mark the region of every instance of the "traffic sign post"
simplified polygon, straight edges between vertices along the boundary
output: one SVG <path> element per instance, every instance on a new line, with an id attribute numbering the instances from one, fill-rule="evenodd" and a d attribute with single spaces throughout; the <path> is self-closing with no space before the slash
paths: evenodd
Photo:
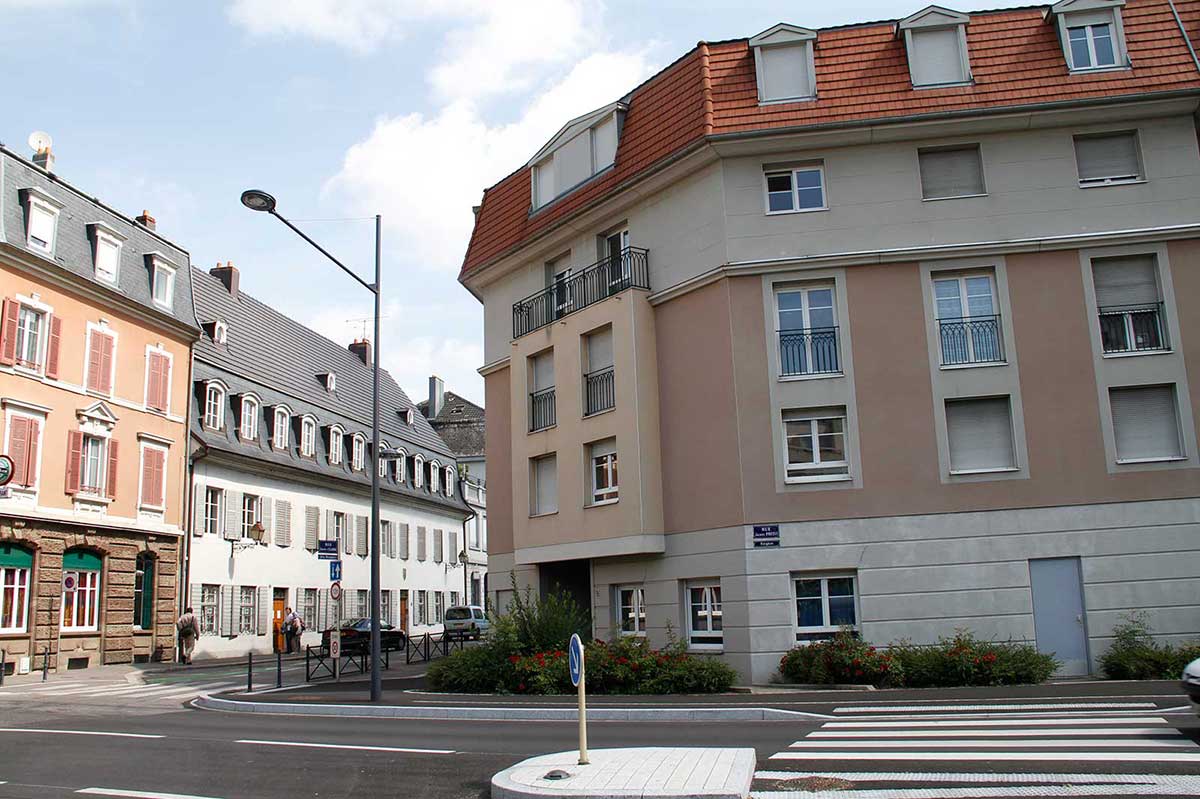
<path id="1" fill-rule="evenodd" d="M 588 765 L 586 722 L 585 658 L 583 644 L 578 634 L 573 634 L 570 640 L 568 651 L 569 669 L 571 681 L 578 690 L 579 744 L 579 765 Z"/>
<path id="2" fill-rule="evenodd" d="M 333 560 L 329 562 L 330 570 L 330 581 L 336 583 L 342 579 L 342 560 Z"/>
<path id="3" fill-rule="evenodd" d="M 335 681 L 340 681 L 340 629 L 335 626 L 330 632 L 329 646 L 330 656 L 333 662 L 333 668 Z"/>

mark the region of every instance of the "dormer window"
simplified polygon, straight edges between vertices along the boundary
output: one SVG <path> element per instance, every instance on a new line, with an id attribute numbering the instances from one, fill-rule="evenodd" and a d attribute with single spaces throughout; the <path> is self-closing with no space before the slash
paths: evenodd
<path id="1" fill-rule="evenodd" d="M 47 193 L 35 187 L 20 190 L 21 198 L 25 207 L 26 223 L 26 243 L 28 248 L 48 255 L 53 255 L 55 248 L 57 222 L 59 213 L 64 206 Z"/>
<path id="2" fill-rule="evenodd" d="M 214 343 L 223 346 L 227 344 L 227 326 L 225 322 L 219 320 L 214 323 L 213 322 L 212 335 Z"/>
<path id="3" fill-rule="evenodd" d="M 355 471 L 363 471 L 365 464 L 365 438 L 356 434 L 352 440 L 352 469 Z"/>
<path id="4" fill-rule="evenodd" d="M 748 44 L 754 51 L 759 103 L 764 104 L 813 99 L 816 95 L 814 52 L 817 35 L 815 31 L 784 23 L 780 23 L 750 39 Z"/>
<path id="5" fill-rule="evenodd" d="M 289 438 L 290 411 L 284 406 L 275 406 L 273 417 L 272 440 L 272 446 L 276 449 L 282 450 L 288 448 Z"/>
<path id="6" fill-rule="evenodd" d="M 412 408 L 407 408 L 399 412 L 403 420 L 406 425 L 411 426 L 414 420 L 414 412 Z"/>
<path id="7" fill-rule="evenodd" d="M 386 441 L 381 444 L 380 450 L 375 452 L 376 465 L 380 479 L 386 479 L 388 475 L 389 469 L 390 459 L 382 455 L 382 452 L 390 451 L 390 446 Z"/>
<path id="8" fill-rule="evenodd" d="M 243 395 L 241 405 L 239 435 L 243 441 L 252 441 L 258 438 L 258 421 L 259 401 L 252 395 Z"/>
<path id="9" fill-rule="evenodd" d="M 439 475 L 441 467 L 439 462 L 435 460 L 429 463 L 429 489 L 433 494 L 438 492 Z"/>
<path id="10" fill-rule="evenodd" d="M 221 384 L 216 382 L 209 382 L 206 386 L 205 395 L 204 418 L 204 427 L 210 430 L 220 430 L 224 427 L 225 389 Z"/>
<path id="11" fill-rule="evenodd" d="M 939 87 L 965 84 L 971 81 L 971 76 L 966 34 L 969 16 L 938 6 L 930 6 L 899 22 L 898 33 L 905 38 L 911 81 L 914 88 Z"/>
<path id="12" fill-rule="evenodd" d="M 534 208 L 539 208 L 612 165 L 615 161 L 619 135 L 626 107 L 623 103 L 614 103 L 570 121 L 534 157 L 528 164 L 531 170 L 531 201 Z"/>
<path id="13" fill-rule="evenodd" d="M 118 281 L 122 248 L 125 237 L 113 228 L 102 222 L 97 222 L 88 226 L 92 247 L 95 275 L 97 279 L 103 282 L 115 285 Z"/>
<path id="14" fill-rule="evenodd" d="M 173 302 L 173 294 L 176 270 L 175 266 L 160 258 L 152 257 L 152 297 L 154 302 L 161 307 L 171 309 Z"/>
<path id="15" fill-rule="evenodd" d="M 313 457 L 315 453 L 316 421 L 312 416 L 304 416 L 301 421 L 300 450 L 303 457 Z"/>
<path id="16" fill-rule="evenodd" d="M 423 484 L 424 458 L 419 454 L 413 456 L 413 472 L 414 488 L 421 488 Z"/>
<path id="17" fill-rule="evenodd" d="M 336 426 L 329 427 L 328 441 L 329 445 L 328 458 L 329 465 L 339 465 L 342 461 L 342 454 L 344 445 L 343 440 L 344 435 L 342 429 Z"/>
<path id="18" fill-rule="evenodd" d="M 406 474 L 407 454 L 402 448 L 395 459 L 396 469 L 395 478 L 397 482 L 404 483 L 407 478 Z"/>
<path id="19" fill-rule="evenodd" d="M 453 497 L 455 484 L 455 469 L 451 466 L 446 466 L 444 472 L 444 492 L 447 497 Z"/>
<path id="20" fill-rule="evenodd" d="M 336 391 L 336 374 L 332 372 L 324 373 L 318 376 L 321 380 L 327 392 L 332 392 Z"/>
<path id="21" fill-rule="evenodd" d="M 1125 68 L 1128 64 L 1121 13 L 1124 0 L 1063 0 L 1051 7 L 1050 13 L 1054 16 L 1068 67 L 1073 72 Z"/>

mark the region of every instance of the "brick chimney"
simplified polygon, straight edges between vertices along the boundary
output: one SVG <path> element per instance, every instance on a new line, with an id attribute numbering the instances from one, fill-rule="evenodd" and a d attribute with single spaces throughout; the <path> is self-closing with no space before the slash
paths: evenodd
<path id="1" fill-rule="evenodd" d="M 219 262 L 216 267 L 210 269 L 210 274 L 218 278 L 226 287 L 232 297 L 237 298 L 239 287 L 239 274 L 237 269 L 230 260 L 223 265 Z"/>
<path id="2" fill-rule="evenodd" d="M 156 221 L 154 217 L 150 216 L 148 210 L 143 210 L 142 214 L 134 218 L 136 222 L 148 230 L 152 231 L 156 231 Z"/>
<path id="3" fill-rule="evenodd" d="M 444 384 L 441 378 L 434 376 L 430 376 L 428 383 L 428 402 L 426 411 L 428 418 L 434 418 L 440 414 L 444 404 Z"/>
<path id="4" fill-rule="evenodd" d="M 367 365 L 371 366 L 371 344 L 369 340 L 364 339 L 360 339 L 352 342 L 348 347 L 349 350 Z"/>
<path id="5" fill-rule="evenodd" d="M 55 157 L 52 152 L 51 148 L 48 146 L 36 151 L 32 158 L 32 162 L 36 165 L 42 168 L 48 172 L 53 172 L 53 168 Z"/>

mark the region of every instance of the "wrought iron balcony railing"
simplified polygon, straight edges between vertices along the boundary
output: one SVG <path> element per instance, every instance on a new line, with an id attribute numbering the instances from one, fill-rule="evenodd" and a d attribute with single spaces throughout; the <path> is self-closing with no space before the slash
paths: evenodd
<path id="1" fill-rule="evenodd" d="M 778 331 L 780 354 L 781 375 L 786 376 L 837 374 L 841 372 L 839 347 L 838 326 L 822 328 L 783 330 Z"/>
<path id="2" fill-rule="evenodd" d="M 648 274 L 648 250 L 627 246 L 617 255 L 605 258 L 577 272 L 569 273 L 555 280 L 552 285 L 518 302 L 513 305 L 513 339 L 517 338 L 545 326 L 562 317 L 589 306 L 629 288 L 649 289 Z"/>
<path id="3" fill-rule="evenodd" d="M 551 387 L 530 393 L 529 420 L 529 431 L 533 432 L 554 426 L 556 422 L 556 410 L 555 387 Z"/>
<path id="4" fill-rule="evenodd" d="M 1107 353 L 1121 353 L 1166 350 L 1169 346 L 1164 322 L 1163 303 L 1099 307 L 1099 320 L 1103 351 Z"/>
<path id="5" fill-rule="evenodd" d="M 585 401 L 584 415 L 587 416 L 611 409 L 615 406 L 615 388 L 614 371 L 613 366 L 609 366 L 584 375 Z"/>
<path id="6" fill-rule="evenodd" d="M 993 363 L 1004 362 L 1003 334 L 1000 315 L 946 318 L 938 319 L 941 354 L 941 361 L 943 366 Z"/>

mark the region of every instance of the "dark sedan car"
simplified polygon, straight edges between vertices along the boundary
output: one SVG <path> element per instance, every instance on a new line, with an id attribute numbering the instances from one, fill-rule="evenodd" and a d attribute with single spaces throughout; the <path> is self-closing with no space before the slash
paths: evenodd
<path id="1" fill-rule="evenodd" d="M 340 628 L 341 645 L 344 652 L 369 646 L 371 623 L 370 618 L 354 618 L 343 621 Z M 385 622 L 381 622 L 381 649 L 386 650 L 403 650 L 406 644 L 406 634 L 402 629 L 398 629 Z M 322 632 L 322 646 L 328 649 L 330 638 L 330 629 Z"/>

